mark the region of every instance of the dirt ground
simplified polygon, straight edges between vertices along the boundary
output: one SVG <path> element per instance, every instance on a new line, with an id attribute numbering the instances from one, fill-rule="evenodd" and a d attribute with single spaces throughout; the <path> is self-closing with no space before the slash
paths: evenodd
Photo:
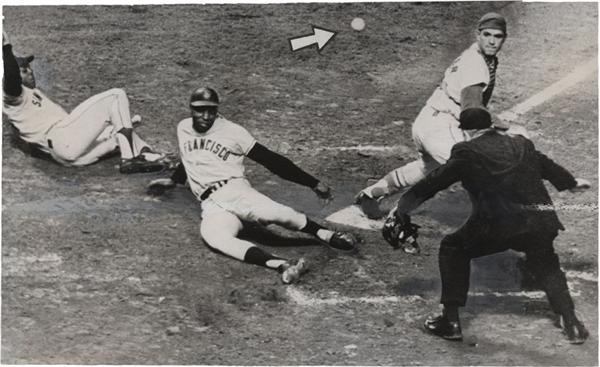
<path id="1" fill-rule="evenodd" d="M 590 341 L 578 347 L 565 342 L 544 297 L 534 290 L 524 289 L 516 265 L 518 254 L 508 253 L 473 261 L 471 297 L 463 313 L 464 343 L 452 343 L 427 335 L 421 328 L 424 318 L 438 309 L 440 287 L 436 253 L 440 239 L 461 224 L 470 209 L 465 195 L 459 187 L 439 194 L 415 214 L 414 221 L 421 225 L 422 255 L 411 256 L 391 250 L 377 232 L 344 227 L 364 239 L 357 256 L 338 255 L 310 240 L 275 228 L 250 230 L 248 236 L 282 256 L 307 258 L 312 270 L 296 285 L 284 286 L 276 273 L 260 267 L 244 264 L 209 251 L 199 237 L 200 206 L 184 187 L 161 199 L 147 198 L 143 187 L 157 174 L 119 175 L 116 156 L 85 168 L 70 170 L 20 151 L 7 124 L 3 123 L 2 156 L 2 364 L 407 365 L 598 365 L 597 223 L 598 171 L 598 74 L 522 116 L 519 122 L 530 130 L 537 147 L 579 176 L 591 180 L 594 189 L 579 195 L 551 191 L 566 229 L 555 243 L 579 313 L 591 332 Z M 473 41 L 473 24 L 485 11 L 501 11 L 509 20 L 509 37 L 502 51 L 492 109 L 498 113 L 524 100 L 561 78 L 583 61 L 597 57 L 597 4 L 591 3 L 424 2 L 420 3 L 332 3 L 257 5 L 76 6 L 3 6 L 4 24 L 18 54 L 32 53 L 40 88 L 68 110 L 92 95 L 113 87 L 123 87 L 130 97 L 132 111 L 145 117 L 140 134 L 159 149 L 176 153 L 175 125 L 186 116 L 189 92 L 207 82 L 222 93 L 222 114 L 246 127 L 261 143 L 284 154 L 334 187 L 336 200 L 324 207 L 308 189 L 277 179 L 262 167 L 248 161 L 248 177 L 257 189 L 318 219 L 347 206 L 366 182 L 416 157 L 410 136 L 410 124 L 452 60 Z M 311 47 L 292 53 L 287 39 L 309 33 L 312 24 L 339 32 L 321 53 Z M 401 146 L 392 153 L 335 149 L 360 145 Z M 353 17 L 363 17 L 367 26 L 361 33 L 349 28 Z"/>

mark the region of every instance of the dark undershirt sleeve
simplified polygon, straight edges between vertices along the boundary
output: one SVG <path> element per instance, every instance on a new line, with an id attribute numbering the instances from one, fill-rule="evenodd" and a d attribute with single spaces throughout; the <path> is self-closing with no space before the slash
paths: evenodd
<path id="1" fill-rule="evenodd" d="M 4 74 L 3 89 L 6 94 L 13 97 L 19 97 L 22 93 L 22 81 L 21 77 L 20 70 L 15 57 L 12 51 L 12 44 L 7 44 L 3 46 L 3 60 Z"/>
<path id="2" fill-rule="evenodd" d="M 436 193 L 445 189 L 454 183 L 461 180 L 464 168 L 468 165 L 468 160 L 460 156 L 454 152 L 447 163 L 430 172 L 425 178 L 413 186 L 401 196 L 398 202 L 397 210 L 399 214 L 408 214 L 413 210 L 417 208 L 424 202 L 433 197 Z"/>
<path id="3" fill-rule="evenodd" d="M 247 157 L 260 164 L 276 175 L 286 180 L 311 188 L 316 187 L 319 182 L 316 178 L 304 171 L 287 158 L 270 150 L 259 143 L 256 143 L 250 151 L 248 152 Z"/>

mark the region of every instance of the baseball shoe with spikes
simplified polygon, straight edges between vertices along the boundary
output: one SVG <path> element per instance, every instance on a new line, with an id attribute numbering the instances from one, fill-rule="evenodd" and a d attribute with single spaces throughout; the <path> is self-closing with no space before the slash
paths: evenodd
<path id="1" fill-rule="evenodd" d="M 331 238 L 327 244 L 329 247 L 335 250 L 345 252 L 353 252 L 357 250 L 357 245 L 358 241 L 352 234 L 345 232 L 334 232 Z"/>
<path id="2" fill-rule="evenodd" d="M 386 214 L 380 209 L 378 200 L 373 198 L 369 196 L 363 192 L 361 192 L 355 197 L 355 202 L 366 216 L 370 219 L 378 219 L 383 218 Z"/>
<path id="3" fill-rule="evenodd" d="M 154 161 L 147 160 L 144 156 L 139 155 L 130 159 L 122 159 L 119 168 L 120 173 L 126 174 L 141 173 L 155 172 L 162 171 L 168 168 L 168 163 L 160 160 Z"/>

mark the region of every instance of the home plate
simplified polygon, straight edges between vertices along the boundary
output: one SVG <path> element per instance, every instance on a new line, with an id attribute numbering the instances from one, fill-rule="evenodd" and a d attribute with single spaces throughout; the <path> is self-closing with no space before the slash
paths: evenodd
<path id="1" fill-rule="evenodd" d="M 372 220 L 366 217 L 364 213 L 355 205 L 351 205 L 336 212 L 327 217 L 326 220 L 332 222 L 351 226 L 363 229 L 372 230 L 379 230 L 383 227 L 384 219 L 376 220 Z"/>

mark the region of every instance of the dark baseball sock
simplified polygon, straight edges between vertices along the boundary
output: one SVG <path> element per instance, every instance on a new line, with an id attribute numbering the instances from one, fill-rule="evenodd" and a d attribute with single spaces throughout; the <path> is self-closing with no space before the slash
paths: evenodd
<path id="1" fill-rule="evenodd" d="M 443 313 L 444 316 L 451 322 L 459 322 L 459 319 L 458 306 L 454 304 L 444 304 Z"/>
<path id="2" fill-rule="evenodd" d="M 247 251 L 244 256 L 244 262 L 262 266 L 274 269 L 280 269 L 282 265 L 288 263 L 288 260 L 275 256 L 257 247 L 250 247 Z"/>
<path id="3" fill-rule="evenodd" d="M 311 234 L 312 235 L 317 236 L 317 232 L 322 229 L 327 229 L 312 220 L 308 218 L 307 219 L 307 223 L 305 227 L 300 230 L 300 231 Z"/>
<path id="4" fill-rule="evenodd" d="M 334 233 L 334 232 L 320 225 L 307 217 L 307 223 L 304 228 L 300 229 L 300 231 L 310 234 L 315 236 L 324 242 L 329 243 Z"/>
<path id="5" fill-rule="evenodd" d="M 121 154 L 122 158 L 129 159 L 134 157 L 133 142 L 133 128 L 121 128 L 117 133 L 117 141 L 119 145 L 119 149 L 121 150 Z M 125 138 L 125 142 L 122 138 L 119 138 L 119 134 L 120 135 Z"/>

